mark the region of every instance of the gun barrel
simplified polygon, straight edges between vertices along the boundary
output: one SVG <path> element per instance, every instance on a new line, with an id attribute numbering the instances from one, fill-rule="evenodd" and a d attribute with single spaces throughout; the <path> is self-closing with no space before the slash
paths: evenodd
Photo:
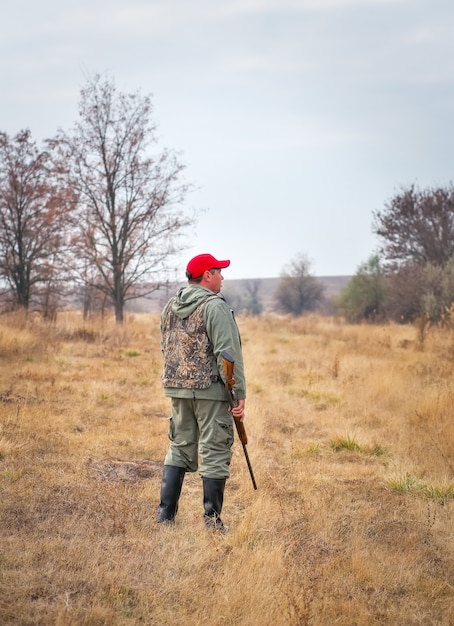
<path id="1" fill-rule="evenodd" d="M 235 382 L 233 375 L 234 365 L 234 359 L 226 350 L 221 352 L 226 380 L 225 386 L 229 394 L 229 403 L 232 408 L 236 407 L 238 403 L 233 386 Z M 257 486 L 250 461 L 246 446 L 248 441 L 246 431 L 243 422 L 239 419 L 234 419 L 234 420 L 238 436 L 242 444 L 243 450 L 254 489 L 257 490 Z"/>

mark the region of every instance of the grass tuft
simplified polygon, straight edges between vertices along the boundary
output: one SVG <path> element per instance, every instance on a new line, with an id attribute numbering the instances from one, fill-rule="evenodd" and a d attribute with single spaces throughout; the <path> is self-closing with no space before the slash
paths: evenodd
<path id="1" fill-rule="evenodd" d="M 335 452 L 339 452 L 343 450 L 347 450 L 355 452 L 361 452 L 361 448 L 355 437 L 355 436 L 346 435 L 344 436 L 338 435 L 329 441 L 331 447 Z"/>
<path id="2" fill-rule="evenodd" d="M 388 482 L 392 489 L 398 493 L 412 495 L 438 501 L 445 503 L 450 500 L 454 499 L 454 483 L 450 483 L 443 485 L 430 485 L 415 477 L 408 474 L 400 478 L 390 479 Z"/>

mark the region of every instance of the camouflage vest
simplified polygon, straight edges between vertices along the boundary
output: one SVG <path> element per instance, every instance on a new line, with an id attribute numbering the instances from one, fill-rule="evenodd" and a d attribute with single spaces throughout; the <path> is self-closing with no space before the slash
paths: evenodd
<path id="1" fill-rule="evenodd" d="M 211 343 L 206 332 L 204 320 L 204 310 L 207 302 L 218 296 L 214 295 L 209 297 L 197 307 L 189 317 L 184 319 L 177 316 L 172 310 L 173 298 L 167 305 L 163 315 L 162 338 L 163 342 L 164 368 L 162 382 L 164 387 L 199 389 L 206 389 L 212 384 L 213 362 L 214 357 Z"/>

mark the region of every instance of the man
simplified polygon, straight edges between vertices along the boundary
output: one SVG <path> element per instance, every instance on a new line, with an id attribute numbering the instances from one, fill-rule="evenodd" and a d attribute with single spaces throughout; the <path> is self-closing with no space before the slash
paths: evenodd
<path id="1" fill-rule="evenodd" d="M 204 524 L 211 529 L 228 530 L 221 519 L 226 479 L 230 477 L 233 437 L 233 413 L 236 418 L 244 419 L 246 391 L 240 334 L 233 313 L 220 293 L 223 279 L 222 270 L 230 265 L 230 260 L 218 260 L 210 254 L 200 254 L 190 260 L 186 270 L 188 285 L 180 289 L 164 308 L 161 317 L 161 345 L 164 363 L 163 380 L 164 395 L 171 398 L 172 408 L 169 429 L 170 446 L 165 457 L 157 522 L 172 524 L 177 512 L 185 472 L 195 472 L 199 467 L 203 485 Z M 235 359 L 235 390 L 238 406 L 230 410 L 221 354 L 225 350 Z"/>

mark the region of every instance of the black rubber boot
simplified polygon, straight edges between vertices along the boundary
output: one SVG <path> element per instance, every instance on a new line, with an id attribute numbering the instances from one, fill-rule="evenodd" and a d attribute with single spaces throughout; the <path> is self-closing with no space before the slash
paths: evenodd
<path id="1" fill-rule="evenodd" d="M 183 482 L 185 474 L 185 469 L 180 467 L 168 465 L 164 465 L 161 487 L 160 503 L 158 506 L 158 523 L 172 524 L 176 515 Z"/>
<path id="2" fill-rule="evenodd" d="M 229 527 L 223 524 L 220 515 L 222 510 L 226 478 L 219 479 L 203 477 L 203 496 L 204 516 L 205 526 L 210 529 L 219 530 L 225 532 L 229 531 Z"/>

